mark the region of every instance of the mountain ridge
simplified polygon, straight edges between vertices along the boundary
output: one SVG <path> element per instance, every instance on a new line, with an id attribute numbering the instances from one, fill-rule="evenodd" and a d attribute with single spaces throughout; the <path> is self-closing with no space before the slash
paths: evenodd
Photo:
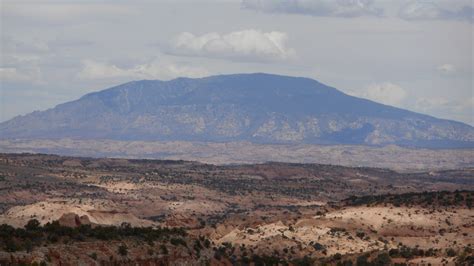
<path id="1" fill-rule="evenodd" d="M 351 96 L 315 80 L 302 77 L 293 77 L 261 73 L 210 76 L 203 78 L 177 78 L 169 81 L 153 80 L 132 81 L 103 90 L 86 94 L 76 100 L 60 104 L 53 108 L 14 118 L 0 124 L 0 138 L 6 139 L 19 138 L 60 138 L 138 140 L 156 140 L 217 141 L 249 141 L 257 143 L 296 143 L 329 144 L 395 145 L 422 147 L 474 147 L 474 128 L 461 122 L 441 119 Z"/>

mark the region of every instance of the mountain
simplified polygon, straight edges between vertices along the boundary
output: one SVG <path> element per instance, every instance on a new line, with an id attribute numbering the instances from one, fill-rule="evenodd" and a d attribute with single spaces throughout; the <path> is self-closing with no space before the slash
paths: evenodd
<path id="1" fill-rule="evenodd" d="M 199 79 L 179 78 L 169 81 L 150 80 L 134 81 L 101 91 L 88 94 L 77 100 L 65 103 L 45 111 L 37 111 L 24 116 L 20 116 L 0 124 L 0 139 L 47 139 L 64 138 L 132 140 L 176 140 L 222 142 L 229 141 L 248 141 L 256 143 L 285 143 L 395 145 L 436 148 L 441 147 L 474 147 L 474 128 L 463 123 L 440 119 L 351 96 L 311 79 L 257 73 L 213 76 Z"/>

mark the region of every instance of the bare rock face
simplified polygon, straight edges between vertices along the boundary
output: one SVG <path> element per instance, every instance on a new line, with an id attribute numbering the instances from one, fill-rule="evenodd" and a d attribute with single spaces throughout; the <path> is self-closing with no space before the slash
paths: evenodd
<path id="1" fill-rule="evenodd" d="M 440 119 L 347 95 L 338 90 L 311 79 L 264 74 L 237 74 L 216 76 L 198 79 L 179 78 L 169 81 L 148 80 L 131 82 L 98 92 L 88 94 L 75 101 L 62 104 L 48 110 L 17 117 L 0 124 L 0 139 L 55 139 L 60 138 L 165 141 L 196 141 L 217 142 L 244 141 L 256 143 L 389 145 L 393 144 L 405 146 L 436 148 L 474 147 L 474 128 L 464 123 Z"/>
<path id="2" fill-rule="evenodd" d="M 65 213 L 67 214 L 63 214 L 58 221 L 60 225 L 74 228 L 83 225 L 90 225 L 92 224 L 89 219 L 87 215 L 80 216 L 74 213 Z"/>

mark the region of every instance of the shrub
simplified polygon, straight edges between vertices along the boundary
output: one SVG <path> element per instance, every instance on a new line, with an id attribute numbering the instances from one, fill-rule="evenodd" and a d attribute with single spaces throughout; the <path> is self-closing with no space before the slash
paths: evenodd
<path id="1" fill-rule="evenodd" d="M 336 260 L 340 260 L 342 257 L 343 256 L 339 253 L 337 253 L 333 255 L 333 259 Z"/>
<path id="2" fill-rule="evenodd" d="M 314 243 L 313 246 L 315 250 L 320 251 L 325 250 L 326 248 L 325 246 L 319 243 Z"/>
<path id="3" fill-rule="evenodd" d="M 122 256 L 127 256 L 128 252 L 128 247 L 126 245 L 122 244 L 123 245 L 120 245 L 118 249 L 118 253 Z"/>
<path id="4" fill-rule="evenodd" d="M 38 230 L 40 226 L 40 222 L 38 220 L 34 219 L 30 220 L 29 220 L 25 226 L 25 229 L 29 231 L 34 231 Z"/>
<path id="5" fill-rule="evenodd" d="M 116 239 L 128 238 L 132 237 L 141 239 L 151 243 L 155 240 L 166 238 L 172 236 L 186 236 L 187 234 L 183 228 L 172 228 L 132 227 L 128 224 L 124 224 L 120 227 L 112 226 L 98 226 L 93 228 L 89 225 L 85 225 L 75 228 L 61 226 L 58 221 L 51 222 L 41 226 L 37 220 L 33 219 L 28 222 L 24 228 L 13 228 L 12 226 L 4 224 L 0 225 L 0 249 L 11 252 L 21 250 L 31 251 L 33 247 L 42 245 L 47 241 L 55 243 L 61 240 L 82 241 L 89 239 L 111 240 Z M 185 240 L 180 239 L 173 241 L 176 243 L 186 245 Z M 207 240 L 204 244 L 210 245 Z"/>
<path id="6" fill-rule="evenodd" d="M 456 256 L 457 253 L 456 252 L 453 248 L 450 248 L 446 250 L 446 254 L 448 257 L 452 257 Z"/>
<path id="7" fill-rule="evenodd" d="M 361 239 L 365 237 L 365 233 L 362 231 L 357 231 L 356 234 L 357 237 L 361 238 Z"/>
<path id="8" fill-rule="evenodd" d="M 178 246 L 176 245 L 181 245 L 185 247 L 187 246 L 187 244 L 183 239 L 179 238 L 172 238 L 171 240 L 170 238 L 170 243 L 173 245 Z"/>
<path id="9" fill-rule="evenodd" d="M 163 244 L 160 246 L 161 252 L 162 254 L 167 255 L 168 254 L 168 250 L 166 246 Z"/>
<path id="10" fill-rule="evenodd" d="M 363 255 L 362 255 L 358 257 L 357 256 L 356 265 L 359 266 L 366 266 L 370 265 L 368 261 L 368 256 L 369 255 L 365 254 Z"/>
<path id="11" fill-rule="evenodd" d="M 89 255 L 93 260 L 97 260 L 98 257 L 96 252 L 94 252 Z"/>
<path id="12" fill-rule="evenodd" d="M 210 247 L 211 243 L 209 239 L 205 239 L 204 244 L 205 247 L 208 248 Z"/>
<path id="13" fill-rule="evenodd" d="M 378 255 L 372 262 L 373 265 L 389 265 L 391 264 L 391 260 L 390 256 L 386 253 L 382 253 Z"/>
<path id="14" fill-rule="evenodd" d="M 14 252 L 18 250 L 19 248 L 15 242 L 12 238 L 7 238 L 5 241 L 5 250 L 8 252 Z"/>
<path id="15" fill-rule="evenodd" d="M 399 255 L 399 250 L 397 249 L 390 249 L 389 252 L 389 256 L 392 257 L 398 257 Z"/>

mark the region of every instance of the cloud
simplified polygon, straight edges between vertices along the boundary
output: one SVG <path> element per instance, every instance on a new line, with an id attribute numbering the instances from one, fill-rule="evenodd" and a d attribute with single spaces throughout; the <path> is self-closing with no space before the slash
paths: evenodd
<path id="1" fill-rule="evenodd" d="M 451 64 L 444 64 L 439 66 L 438 65 L 437 70 L 447 74 L 455 72 L 456 70 L 455 66 Z"/>
<path id="2" fill-rule="evenodd" d="M 121 4 L 83 2 L 77 1 L 29 1 L 5 0 L 2 4 L 2 16 L 21 19 L 23 22 L 28 21 L 34 23 L 42 23 L 56 25 L 60 25 L 72 23 L 89 23 L 93 20 L 114 20 L 127 17 L 138 13 L 136 9 L 132 6 Z"/>
<path id="3" fill-rule="evenodd" d="M 209 57 L 216 58 L 224 58 L 248 61 L 283 60 L 292 58 L 295 54 L 294 50 L 286 46 L 288 38 L 287 33 L 275 31 L 269 32 L 264 32 L 253 29 L 237 31 L 225 34 L 221 34 L 213 32 L 197 36 L 188 32 L 181 33 L 172 44 L 172 48 L 168 53 L 177 55 Z"/>
<path id="4" fill-rule="evenodd" d="M 52 49 L 69 48 L 73 48 L 89 46 L 95 44 L 92 41 L 78 38 L 65 38 L 61 36 L 62 37 L 56 37 L 55 39 L 51 40 L 48 42 L 48 46 L 52 48 Z"/>
<path id="5" fill-rule="evenodd" d="M 40 73 L 39 69 L 36 68 L 28 70 L 21 70 L 17 68 L 13 67 L 0 67 L 0 82 L 39 82 L 40 78 Z"/>
<path id="6" fill-rule="evenodd" d="M 105 63 L 92 60 L 82 60 L 83 67 L 77 76 L 82 79 L 118 79 L 122 78 L 145 79 L 168 79 L 185 76 L 186 77 L 201 77 L 209 75 L 208 71 L 202 68 L 181 65 L 173 64 L 160 64 L 156 62 L 145 64 L 141 64 L 126 68 L 119 67 L 113 64 Z"/>
<path id="7" fill-rule="evenodd" d="M 19 39 L 8 35 L 6 36 L 2 36 L 2 53 L 13 53 L 32 54 L 48 53 L 50 50 L 49 44 L 41 40 L 36 39 Z"/>
<path id="8" fill-rule="evenodd" d="M 0 80 L 3 81 L 25 81 L 29 80 L 29 76 L 22 73 L 18 72 L 16 68 L 9 67 L 7 68 L 0 68 Z"/>
<path id="9" fill-rule="evenodd" d="M 36 39 L 24 40 L 20 40 L 7 36 L 3 36 L 2 41 L 2 53 L 0 53 L 0 81 L 5 82 L 19 82 L 42 83 L 42 72 L 40 66 L 41 56 L 49 52 L 49 48 L 46 43 Z"/>
<path id="10" fill-rule="evenodd" d="M 419 98 L 416 100 L 415 107 L 418 110 L 422 112 L 429 112 L 441 107 L 445 107 L 452 104 L 451 102 L 444 98 L 428 98 L 422 97 L 424 98 Z"/>
<path id="11" fill-rule="evenodd" d="M 474 106 L 474 97 L 469 97 L 465 99 L 461 100 L 449 100 L 445 98 L 427 98 L 423 97 L 416 100 L 416 104 L 415 105 L 416 109 L 426 112 L 432 111 L 433 109 L 448 108 L 458 112 L 464 109 L 469 109 L 473 110 Z"/>
<path id="12" fill-rule="evenodd" d="M 348 17 L 371 16 L 381 16 L 384 10 L 374 7 L 374 0 L 290 0 L 286 1 L 282 0 L 243 0 L 241 4 L 242 8 L 255 10 L 270 13 L 282 13 L 297 14 L 317 16 L 336 17 Z"/>
<path id="13" fill-rule="evenodd" d="M 456 100 L 443 98 L 430 98 L 424 97 L 417 99 L 414 107 L 416 111 L 424 113 L 429 113 L 441 117 L 448 117 L 462 121 L 466 122 L 472 125 L 474 124 L 474 97 L 471 96 L 464 99 L 460 99 Z"/>
<path id="14" fill-rule="evenodd" d="M 459 6 L 454 2 L 452 7 L 446 6 L 448 7 L 441 6 L 440 2 L 423 0 L 416 0 L 408 3 L 400 8 L 399 13 L 399 17 L 406 20 L 462 20 L 467 21 L 474 22 L 474 7 L 467 5 L 463 5 Z"/>
<path id="15" fill-rule="evenodd" d="M 31 67 L 32 66 L 38 66 L 39 62 L 41 58 L 40 56 L 33 54 L 22 54 L 12 53 L 10 54 L 2 54 L 0 57 L 1 67 L 22 66 L 26 67 L 27 66 Z"/>
<path id="16" fill-rule="evenodd" d="M 407 95 L 406 91 L 401 87 L 395 84 L 388 82 L 384 82 L 386 83 L 373 84 L 367 87 L 366 90 L 361 93 L 357 93 L 357 96 L 369 99 L 378 102 L 389 105 L 396 106 L 400 106 Z"/>

